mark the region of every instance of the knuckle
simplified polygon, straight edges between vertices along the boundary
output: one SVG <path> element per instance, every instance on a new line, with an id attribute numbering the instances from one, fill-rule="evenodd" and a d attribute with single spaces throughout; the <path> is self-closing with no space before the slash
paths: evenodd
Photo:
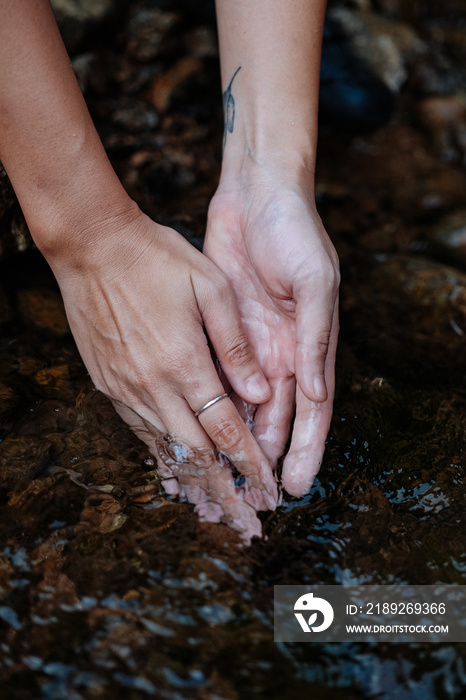
<path id="1" fill-rule="evenodd" d="M 163 358 L 163 375 L 166 380 L 176 380 L 177 383 L 184 382 L 192 375 L 193 369 L 197 364 L 194 357 L 191 353 L 180 354 L 176 352 L 171 353 L 173 354 L 167 355 Z"/>
<path id="2" fill-rule="evenodd" d="M 248 365 L 254 358 L 251 347 L 250 346 L 248 340 L 245 335 L 238 335 L 230 343 L 227 350 L 225 352 L 225 359 L 230 363 L 236 367 L 240 367 Z"/>
<path id="3" fill-rule="evenodd" d="M 339 266 L 338 259 L 334 260 L 328 259 L 321 269 L 320 276 L 321 282 L 328 292 L 333 292 L 339 289 L 340 282 L 340 271 Z"/>
<path id="4" fill-rule="evenodd" d="M 242 445 L 242 437 L 240 428 L 237 421 L 232 418 L 224 418 L 219 420 L 210 427 L 209 434 L 215 445 L 223 451 L 229 454 L 239 451 Z"/>
<path id="5" fill-rule="evenodd" d="M 321 331 L 317 336 L 315 340 L 315 344 L 317 351 L 318 356 L 322 357 L 326 355 L 328 351 L 329 344 L 330 338 L 330 331 L 326 330 L 327 331 Z"/>
<path id="6" fill-rule="evenodd" d="M 233 296 L 233 291 L 230 283 L 224 274 L 220 271 L 216 271 L 212 276 L 210 280 L 213 292 L 216 298 L 218 298 L 222 302 L 227 302 L 231 300 Z"/>

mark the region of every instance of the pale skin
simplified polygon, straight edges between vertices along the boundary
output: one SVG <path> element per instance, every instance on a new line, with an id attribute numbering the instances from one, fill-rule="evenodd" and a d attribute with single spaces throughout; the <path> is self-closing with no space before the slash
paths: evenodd
<path id="1" fill-rule="evenodd" d="M 278 496 L 275 466 L 288 438 L 295 401 L 296 415 L 290 449 L 284 463 L 282 482 L 293 496 L 306 493 L 320 465 L 331 415 L 337 326 L 338 265 L 335 253 L 316 212 L 313 197 L 319 57 L 324 4 L 307 0 L 219 0 L 218 9 L 224 91 L 241 64 L 231 88 L 236 107 L 234 128 L 227 133 L 220 185 L 210 207 L 204 255 L 192 248 L 179 234 L 148 219 L 127 195 L 112 169 L 92 123 L 46 0 L 0 1 L 0 158 L 13 184 L 35 242 L 48 261 L 60 285 L 70 326 L 82 357 L 95 385 L 112 399 L 118 411 L 158 459 L 167 490 L 188 497 L 205 519 L 224 519 L 247 539 L 261 533 L 257 510 L 276 507 Z M 234 392 L 196 417 L 194 411 L 225 391 L 211 356 L 205 334 L 209 337 L 224 374 Z M 239 399 L 259 405 L 252 435 L 236 407 Z M 247 479 L 243 486 L 235 486 L 229 462 L 216 456 L 221 451 Z M 171 443 L 185 447 L 180 463 L 172 458 Z"/>

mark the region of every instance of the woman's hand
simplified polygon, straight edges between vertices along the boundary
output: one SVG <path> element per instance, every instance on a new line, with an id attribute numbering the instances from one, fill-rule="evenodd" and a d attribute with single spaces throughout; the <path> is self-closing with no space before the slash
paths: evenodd
<path id="1" fill-rule="evenodd" d="M 295 407 L 296 411 L 290 448 L 283 465 L 282 482 L 289 494 L 300 496 L 308 491 L 321 464 L 331 417 L 334 389 L 334 368 L 338 331 L 338 299 L 339 271 L 337 255 L 324 229 L 311 198 L 300 189 L 262 172 L 246 183 L 222 181 L 211 203 L 204 252 L 227 276 L 234 288 L 242 320 L 261 367 L 272 389 L 272 397 L 258 408 L 253 433 L 264 452 L 274 465 L 285 450 Z"/>
<path id="2" fill-rule="evenodd" d="M 270 389 L 248 342 L 236 306 L 234 293 L 225 277 L 214 264 L 171 229 L 156 224 L 138 210 L 136 215 L 112 222 L 101 222 L 92 233 L 97 245 L 90 246 L 88 241 L 81 256 L 69 250 L 52 252 L 48 257 L 61 288 L 69 323 L 84 362 L 97 388 L 111 398 L 120 414 L 155 455 L 167 490 L 197 503 L 201 518 L 213 520 L 223 519 L 248 538 L 261 532 L 256 510 L 276 507 L 277 485 L 271 466 L 229 398 L 224 398 L 195 417 L 194 412 L 225 391 L 213 362 L 206 333 L 229 383 L 236 393 L 248 402 L 259 403 L 270 398 Z M 231 464 L 246 478 L 243 485 L 235 488 Z"/>

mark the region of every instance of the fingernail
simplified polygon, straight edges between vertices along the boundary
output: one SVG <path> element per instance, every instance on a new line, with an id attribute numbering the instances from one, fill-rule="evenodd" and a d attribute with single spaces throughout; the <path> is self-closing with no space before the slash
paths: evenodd
<path id="1" fill-rule="evenodd" d="M 250 400 L 259 402 L 266 400 L 270 394 L 270 388 L 267 381 L 261 373 L 257 372 L 247 379 L 245 383 L 245 388 Z"/>
<path id="2" fill-rule="evenodd" d="M 323 375 L 316 375 L 314 378 L 314 390 L 316 397 L 322 401 L 326 400 L 327 396 L 327 390 L 325 380 Z"/>

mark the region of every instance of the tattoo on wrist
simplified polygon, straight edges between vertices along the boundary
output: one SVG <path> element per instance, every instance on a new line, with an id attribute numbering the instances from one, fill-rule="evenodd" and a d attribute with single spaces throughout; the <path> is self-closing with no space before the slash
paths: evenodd
<path id="1" fill-rule="evenodd" d="M 235 107 L 235 102 L 231 90 L 234 79 L 241 68 L 240 65 L 235 72 L 227 88 L 223 94 L 224 118 L 224 128 L 223 149 L 225 149 L 226 140 L 228 132 L 232 133 L 234 129 Z"/>

